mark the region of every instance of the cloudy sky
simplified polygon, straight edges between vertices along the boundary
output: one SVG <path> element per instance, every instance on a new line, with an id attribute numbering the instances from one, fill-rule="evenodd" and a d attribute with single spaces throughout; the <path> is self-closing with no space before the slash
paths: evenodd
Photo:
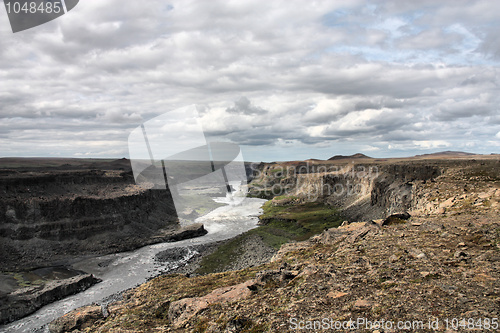
<path id="1" fill-rule="evenodd" d="M 480 1 L 413 1 L 250 1 L 81 0 L 76 8 L 54 21 L 22 32 L 12 33 L 3 3 L 0 9 L 0 156 L 128 157 L 127 139 L 132 130 L 147 121 L 177 108 L 196 104 L 206 136 L 240 144 L 245 158 L 254 161 L 288 160 L 314 158 L 325 159 L 337 154 L 363 153 L 378 157 L 405 156 L 447 150 L 457 150 L 481 153 L 500 153 L 500 1 Z"/>

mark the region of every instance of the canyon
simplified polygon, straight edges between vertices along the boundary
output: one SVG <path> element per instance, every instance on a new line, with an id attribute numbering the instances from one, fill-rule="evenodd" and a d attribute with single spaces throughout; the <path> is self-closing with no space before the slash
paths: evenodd
<path id="1" fill-rule="evenodd" d="M 336 158 L 332 161 L 324 161 L 312 160 L 296 162 L 261 164 L 256 168 L 250 194 L 259 197 L 268 197 L 291 196 L 300 201 L 320 201 L 332 206 L 339 207 L 346 218 L 354 221 L 383 218 L 389 215 L 406 211 L 418 204 L 414 195 L 416 188 L 422 184 L 433 181 L 443 173 L 443 166 L 436 162 L 418 161 L 411 163 L 390 163 L 378 162 L 371 159 L 361 163 L 353 160 Z"/>
<path id="2" fill-rule="evenodd" d="M 499 252 L 500 216 L 500 161 L 497 156 L 455 156 L 457 157 L 386 160 L 303 161 L 254 164 L 254 177 L 250 187 L 250 195 L 270 199 L 270 207 L 294 207 L 309 201 L 337 204 L 344 214 L 345 220 L 340 227 L 330 228 L 307 240 L 284 244 L 269 262 L 256 266 L 205 275 L 168 274 L 154 279 L 126 293 L 121 301 L 108 305 L 109 315 L 96 317 L 83 315 L 92 309 L 83 308 L 53 322 L 50 326 L 52 332 L 71 331 L 82 328 L 94 332 L 113 332 L 124 328 L 140 332 L 159 330 L 167 332 L 214 332 L 293 331 L 298 327 L 332 329 L 335 324 L 355 325 L 354 330 L 397 332 L 399 323 L 418 323 L 414 331 L 436 331 L 435 327 L 426 326 L 428 322 L 436 323 L 438 331 L 456 331 L 471 317 L 475 329 L 490 329 L 500 314 L 498 307 L 500 299 Z M 388 326 L 359 326 L 359 320 L 372 323 L 384 321 Z M 296 221 L 286 215 L 278 223 L 293 225 Z"/>
<path id="3" fill-rule="evenodd" d="M 153 236 L 161 230 L 175 230 L 178 226 L 174 207 L 169 192 L 142 188 L 134 184 L 134 180 L 130 171 L 116 170 L 73 170 L 69 168 L 50 170 L 31 169 L 3 169 L 0 179 L 0 233 L 4 270 L 18 270 L 44 265 L 54 264 L 71 256 L 108 253 L 128 250 L 147 244 Z"/>
<path id="4" fill-rule="evenodd" d="M 71 160 L 42 160 L 24 159 L 18 160 L 0 159 L 4 166 L 0 171 L 0 249 L 2 253 L 2 270 L 0 274 L 0 323 L 7 323 L 31 313 L 46 304 L 83 290 L 96 283 L 100 280 L 84 272 L 70 269 L 73 262 L 89 257 L 132 250 L 149 244 L 182 240 L 203 235 L 207 232 L 201 223 L 180 227 L 169 191 L 142 187 L 135 184 L 129 161 L 125 159 L 105 161 Z"/>
<path id="5" fill-rule="evenodd" d="M 480 307 L 479 315 L 497 316 L 498 312 L 488 302 L 497 301 L 499 287 L 497 282 L 496 251 L 498 246 L 500 191 L 500 161 L 497 156 L 468 155 L 460 156 L 425 156 L 407 159 L 373 159 L 362 155 L 355 159 L 339 156 L 329 161 L 315 160 L 249 164 L 248 171 L 252 175 L 248 195 L 271 200 L 271 206 L 290 208 L 312 201 L 339 208 L 345 220 L 339 228 L 329 229 L 308 240 L 283 245 L 270 262 L 247 268 L 200 276 L 168 275 L 157 278 L 126 293 L 123 300 L 109 305 L 107 315 L 91 315 L 83 327 L 80 318 L 73 326 L 62 318 L 50 325 L 55 333 L 63 326 L 66 332 L 83 328 L 91 331 L 106 332 L 115 330 L 123 324 L 138 331 L 160 328 L 165 331 L 203 331 L 259 329 L 284 330 L 290 322 L 287 313 L 314 319 L 332 315 L 339 321 L 354 315 L 376 318 L 383 316 L 395 319 L 395 314 L 411 320 L 411 304 L 422 316 L 431 313 L 435 316 L 473 314 L 474 305 Z M 68 223 L 68 212 L 85 212 L 84 203 L 73 211 L 56 204 L 44 204 L 57 198 L 44 198 L 33 205 L 26 199 L 16 202 L 14 198 L 6 198 L 2 207 L 4 219 L 2 237 L 13 244 L 22 240 L 42 242 L 55 242 L 62 235 L 74 246 L 80 246 L 90 253 L 97 253 L 125 238 L 123 249 L 151 241 L 156 233 L 175 226 L 174 218 L 160 221 L 159 216 L 167 216 L 173 206 L 158 201 L 153 190 L 141 190 L 134 186 L 125 170 L 85 170 L 78 178 L 87 179 L 80 187 L 88 200 L 103 200 L 100 214 L 111 221 L 104 230 L 119 236 L 109 243 L 86 245 L 87 239 L 98 239 L 99 226 L 87 226 L 84 221 L 72 220 L 67 230 L 59 227 Z M 45 184 L 24 188 L 16 194 L 16 198 L 27 198 L 37 191 L 42 195 Z M 135 212 L 133 208 L 138 199 L 135 195 L 157 202 L 145 204 L 147 213 Z M 59 228 L 42 227 L 51 209 L 55 211 Z M 242 290 L 233 297 L 212 301 L 210 297 L 228 290 Z M 427 292 L 429 301 L 409 302 L 419 289 Z M 106 186 L 92 185 L 92 177 L 110 177 Z M 135 226 L 131 215 L 149 219 L 147 226 Z M 112 198 L 126 202 L 126 211 L 116 210 Z M 130 198 L 112 194 L 115 186 L 130 194 Z M 51 255 L 41 261 L 59 259 L 56 247 Z M 298 221 L 280 217 L 280 223 L 292 225 Z M 442 304 L 442 311 L 431 312 L 431 304 Z M 145 231 L 143 240 L 136 239 L 137 228 Z M 22 262 L 29 266 L 38 261 L 33 257 Z M 64 317 L 75 319 L 84 309 Z M 388 296 L 389 289 L 396 292 L 396 301 Z M 338 309 L 331 314 L 326 310 L 332 306 Z M 112 223 L 119 220 L 127 222 L 120 226 Z M 79 237 L 77 229 L 85 231 Z M 202 303 L 203 307 L 192 307 Z"/>

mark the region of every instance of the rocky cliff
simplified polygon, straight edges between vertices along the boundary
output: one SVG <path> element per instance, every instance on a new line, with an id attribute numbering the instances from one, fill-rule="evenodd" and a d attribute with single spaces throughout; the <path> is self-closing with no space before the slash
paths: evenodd
<path id="1" fill-rule="evenodd" d="M 178 224 L 172 200 L 169 191 L 142 188 L 136 185 L 130 172 L 119 170 L 58 170 L 42 171 L 32 170 L 2 170 L 0 177 L 0 233 L 3 270 L 17 270 L 50 263 L 74 255 L 97 254 L 128 250 L 142 245 L 160 230 L 177 228 Z"/>
<path id="2" fill-rule="evenodd" d="M 47 304 L 63 298 L 69 295 L 75 294 L 85 289 L 100 281 L 90 274 L 81 274 L 67 279 L 54 280 L 50 282 L 36 286 L 19 289 L 7 295 L 0 295 L 1 302 L 0 307 L 0 324 L 4 324 L 23 317 L 34 312 L 43 306 Z"/>
<path id="3" fill-rule="evenodd" d="M 307 161 L 303 162 L 295 162 L 260 164 L 254 168 L 254 178 L 252 182 L 250 191 L 252 195 L 269 198 L 283 195 L 294 196 L 301 200 L 310 201 L 322 201 L 343 209 L 344 215 L 352 221 L 383 218 L 391 214 L 409 210 L 414 203 L 414 183 L 431 181 L 442 173 L 442 168 L 435 163 L 426 163 L 422 162 L 389 164 L 385 163 L 369 162 L 364 164 L 352 163 L 335 163 L 335 161 Z"/>

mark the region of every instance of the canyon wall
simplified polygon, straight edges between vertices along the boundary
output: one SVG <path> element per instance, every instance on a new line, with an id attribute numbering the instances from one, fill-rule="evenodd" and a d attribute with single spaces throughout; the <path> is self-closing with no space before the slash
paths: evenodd
<path id="1" fill-rule="evenodd" d="M 166 190 L 145 189 L 136 185 L 130 171 L 114 170 L 80 170 L 34 171 L 2 170 L 0 176 L 0 245 L 2 252 L 3 270 L 16 270 L 51 264 L 70 256 L 92 254 L 100 254 L 128 250 L 147 244 L 150 238 L 162 230 L 172 230 L 178 227 L 177 217 L 170 193 Z"/>
<path id="2" fill-rule="evenodd" d="M 432 181 L 442 173 L 441 168 L 431 163 L 401 163 L 389 164 L 372 162 L 364 164 L 354 163 L 343 163 L 337 164 L 327 161 L 306 161 L 302 162 L 264 163 L 254 166 L 253 178 L 250 188 L 250 194 L 255 196 L 269 198 L 283 195 L 294 196 L 301 200 L 310 201 L 321 201 L 341 208 L 346 218 L 353 221 L 383 218 L 391 214 L 403 212 L 411 209 L 414 199 L 414 182 Z"/>

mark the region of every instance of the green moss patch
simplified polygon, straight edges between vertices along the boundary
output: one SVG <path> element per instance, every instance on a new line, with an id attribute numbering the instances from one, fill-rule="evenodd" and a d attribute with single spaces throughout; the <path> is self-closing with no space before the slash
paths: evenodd
<path id="1" fill-rule="evenodd" d="M 265 224 L 240 235 L 222 245 L 213 253 L 203 258 L 197 273 L 204 274 L 221 271 L 243 253 L 243 246 L 248 238 L 258 236 L 264 243 L 264 244 L 277 250 L 284 244 L 291 241 L 300 241 L 305 240 L 316 234 L 320 233 L 326 229 L 339 226 L 343 219 L 338 209 L 319 202 L 308 202 L 300 204 L 291 204 L 280 206 L 275 205 L 273 200 L 265 203 L 263 207 L 264 212 L 260 217 Z M 275 200 L 281 200 L 286 199 L 283 197 L 276 197 Z"/>

